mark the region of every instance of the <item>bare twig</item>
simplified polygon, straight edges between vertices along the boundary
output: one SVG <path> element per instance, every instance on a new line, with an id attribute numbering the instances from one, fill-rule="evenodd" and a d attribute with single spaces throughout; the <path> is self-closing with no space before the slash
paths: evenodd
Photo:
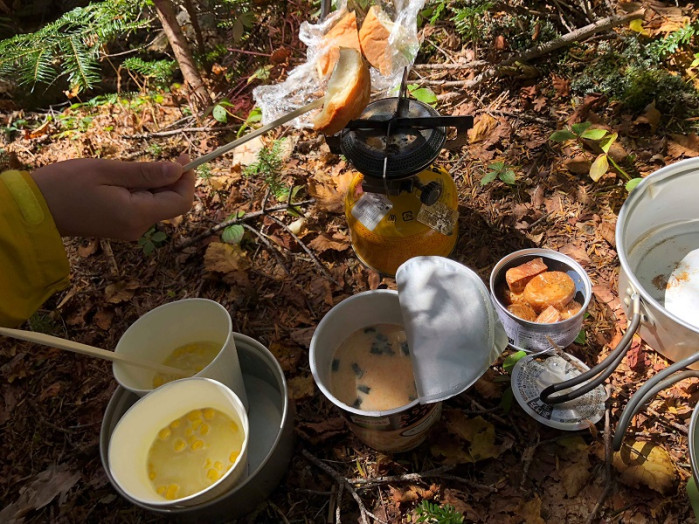
<path id="1" fill-rule="evenodd" d="M 411 69 L 416 71 L 425 70 L 437 70 L 460 69 L 476 68 L 486 66 L 490 63 L 484 60 L 473 60 L 475 61 L 464 62 L 429 64 L 416 64 Z"/>
<path id="2" fill-rule="evenodd" d="M 608 402 L 605 412 L 605 425 L 604 434 L 605 456 L 605 488 L 587 520 L 587 524 L 592 524 L 602 506 L 611 492 L 613 487 L 612 466 L 613 451 L 612 448 L 612 438 L 610 426 L 610 406 Z M 606 387 L 608 399 L 611 397 L 611 386 L 607 385 Z"/>
<path id="3" fill-rule="evenodd" d="M 212 127 L 208 126 L 200 127 L 185 127 L 177 129 L 147 133 L 127 135 L 121 135 L 121 138 L 130 139 L 147 139 L 159 137 L 166 137 L 182 133 L 199 132 L 213 132 L 237 129 L 240 125 L 230 125 L 228 126 Z"/>
<path id="4" fill-rule="evenodd" d="M 543 56 L 568 45 L 585 39 L 595 34 L 623 24 L 632 20 L 643 17 L 644 10 L 642 9 L 622 16 L 614 15 L 570 32 L 563 36 L 529 49 L 520 54 L 512 56 L 499 64 L 488 69 L 471 80 L 455 81 L 437 81 L 427 82 L 431 85 L 437 85 L 444 88 L 455 87 L 472 88 L 495 76 L 504 68 L 518 62 L 523 62 Z"/>
<path id="5" fill-rule="evenodd" d="M 368 524 L 367 515 L 378 522 L 385 522 L 367 510 L 363 502 L 349 481 L 335 470 L 313 455 L 305 449 L 303 449 L 302 454 L 305 458 L 329 475 L 341 486 L 348 490 L 356 502 L 360 510 L 361 520 L 363 524 Z"/>
<path id="6" fill-rule="evenodd" d="M 200 234 L 185 241 L 178 245 L 176 249 L 183 249 L 192 245 L 206 238 L 211 235 L 232 225 L 241 223 L 274 212 L 291 210 L 301 213 L 298 207 L 314 203 L 315 199 L 309 199 L 291 204 L 285 204 L 269 208 L 259 211 L 247 213 L 243 217 L 239 217 L 222 222 L 208 229 Z"/>
<path id="7" fill-rule="evenodd" d="M 455 467 L 452 465 L 448 465 L 419 473 L 410 473 L 399 475 L 370 478 L 359 478 L 347 479 L 351 484 L 363 488 L 368 488 L 388 483 L 407 482 L 418 482 L 423 481 L 428 478 L 438 478 L 456 481 L 467 485 L 473 488 L 487 491 L 493 493 L 498 491 L 496 487 L 477 483 L 461 477 L 445 474 Z"/>
<path id="8" fill-rule="evenodd" d="M 268 215 L 270 219 L 274 221 L 286 230 L 299 245 L 311 258 L 316 265 L 320 270 L 330 281 L 339 286 L 339 284 L 332 276 L 322 263 L 317 257 L 301 240 L 296 234 L 291 231 L 289 227 L 280 220 L 272 215 Z"/>
<path id="9" fill-rule="evenodd" d="M 242 227 L 250 231 L 258 237 L 268 248 L 276 259 L 279 264 L 284 270 L 287 275 L 291 274 L 289 270 L 266 235 L 246 223 L 242 223 Z"/>
<path id="10" fill-rule="evenodd" d="M 113 277 L 118 277 L 120 273 L 118 265 L 112 249 L 110 241 L 107 239 L 100 239 L 100 246 L 107 258 L 109 262 L 110 268 L 110 272 Z"/>

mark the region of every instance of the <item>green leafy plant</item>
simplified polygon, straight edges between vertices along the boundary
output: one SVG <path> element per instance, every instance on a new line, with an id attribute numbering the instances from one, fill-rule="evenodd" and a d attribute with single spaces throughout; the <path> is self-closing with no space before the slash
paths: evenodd
<path id="1" fill-rule="evenodd" d="M 92 3 L 85 7 L 77 7 L 33 33 L 19 34 L 4 40 L 0 41 L 0 77 L 13 78 L 21 85 L 27 85 L 33 88 L 38 84 L 48 85 L 65 76 L 70 90 L 78 92 L 91 88 L 101 80 L 99 61 L 104 45 L 111 40 L 136 29 L 148 26 L 151 21 L 139 18 L 144 1 L 130 2 L 126 0 Z"/>
<path id="2" fill-rule="evenodd" d="M 173 60 L 162 60 L 146 61 L 137 57 L 129 57 L 122 62 L 122 67 L 130 72 L 138 74 L 148 81 L 152 80 L 155 85 L 159 87 L 165 87 L 171 82 L 174 73 L 178 67 L 177 62 Z"/>
<path id="3" fill-rule="evenodd" d="M 221 238 L 223 242 L 231 244 L 240 244 L 243 238 L 245 231 L 243 225 L 239 224 L 232 224 L 223 230 Z M 234 220 L 238 220 L 242 218 L 245 214 L 243 211 L 239 211 L 233 215 L 230 215 L 227 219 L 227 221 Z"/>
<path id="4" fill-rule="evenodd" d="M 255 106 L 250 112 L 248 116 L 245 121 L 238 130 L 237 137 L 241 136 L 245 129 L 249 128 L 252 124 L 261 122 L 262 118 L 262 113 L 261 108 Z"/>
<path id="5" fill-rule="evenodd" d="M 229 114 L 227 107 L 235 107 L 227 99 L 223 99 L 214 105 L 212 111 L 212 115 L 214 119 L 221 123 L 227 123 L 227 121 Z"/>
<path id="6" fill-rule="evenodd" d="M 594 182 L 598 181 L 609 169 L 610 163 L 627 181 L 626 187 L 629 192 L 632 189 L 640 182 L 641 178 L 632 178 L 609 154 L 609 150 L 618 137 L 618 132 L 611 133 L 606 130 L 598 128 L 591 129 L 591 122 L 582 122 L 573 125 L 569 128 L 555 131 L 549 138 L 552 141 L 562 143 L 566 142 L 570 140 L 575 140 L 582 145 L 586 139 L 598 145 L 602 152 L 598 155 L 592 163 L 589 171 L 589 175 Z"/>
<path id="7" fill-rule="evenodd" d="M 487 172 L 481 180 L 481 185 L 486 185 L 496 179 L 500 179 L 503 182 L 509 185 L 515 185 L 516 176 L 513 167 L 506 164 L 502 161 L 496 161 L 498 162 L 491 163 L 487 169 L 491 170 Z"/>
<path id="8" fill-rule="evenodd" d="M 258 153 L 257 161 L 247 167 L 243 173 L 247 176 L 262 176 L 269 187 L 271 192 L 279 199 L 283 198 L 289 194 L 289 189 L 283 185 L 280 179 L 281 170 L 283 165 L 281 154 L 285 139 L 275 141 L 271 147 L 264 146 Z"/>
<path id="9" fill-rule="evenodd" d="M 453 22 L 458 33 L 465 38 L 472 41 L 477 42 L 482 38 L 482 19 L 490 13 L 494 5 L 492 1 L 473 0 L 468 2 L 466 6 L 452 9 L 454 13 Z"/>
<path id="10" fill-rule="evenodd" d="M 451 505 L 447 504 L 443 506 L 424 500 L 415 508 L 415 513 L 417 517 L 416 522 L 432 524 L 462 524 L 465 518 Z"/>
<path id="11" fill-rule="evenodd" d="M 155 250 L 155 249 L 164 245 L 167 240 L 167 235 L 165 232 L 157 230 L 155 226 L 153 226 L 138 240 L 138 244 L 141 246 L 142 250 L 145 255 L 151 255 Z"/>
<path id="12" fill-rule="evenodd" d="M 436 106 L 438 100 L 436 95 L 431 89 L 427 88 L 422 88 L 415 84 L 409 84 L 407 87 L 410 94 L 416 99 L 420 101 L 433 107 Z"/>
<path id="13" fill-rule="evenodd" d="M 211 178 L 212 174 L 210 166 L 207 164 L 203 164 L 196 168 L 196 174 L 201 178 L 207 180 Z"/>

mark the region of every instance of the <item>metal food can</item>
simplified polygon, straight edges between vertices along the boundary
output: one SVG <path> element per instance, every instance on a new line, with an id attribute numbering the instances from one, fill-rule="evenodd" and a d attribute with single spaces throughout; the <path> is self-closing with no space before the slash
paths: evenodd
<path id="1" fill-rule="evenodd" d="M 490 292 L 495 308 L 507 334 L 510 345 L 516 349 L 527 351 L 541 351 L 568 346 L 575 340 L 582 328 L 583 321 L 592 293 L 592 284 L 585 270 L 572 258 L 553 250 L 537 248 L 531 248 L 514 252 L 501 259 L 492 270 L 490 277 Z M 507 287 L 505 275 L 508 270 L 526 263 L 537 258 L 541 258 L 550 271 L 561 271 L 571 277 L 575 285 L 574 300 L 582 306 L 578 312 L 564 320 L 551 323 L 539 323 L 518 317 L 509 310 L 504 298 Z"/>
<path id="2" fill-rule="evenodd" d="M 326 398 L 336 406 L 347 421 L 350 429 L 365 444 L 379 451 L 392 452 L 404 452 L 413 449 L 425 441 L 429 429 L 439 420 L 442 410 L 441 402 L 421 404 L 418 397 L 405 405 L 383 411 L 364 410 L 343 402 L 334 395 L 331 386 L 331 379 L 334 355 L 337 348 L 354 332 L 379 324 L 389 324 L 403 326 L 403 320 L 397 290 L 378 289 L 357 294 L 345 299 L 333 307 L 324 317 L 315 330 L 310 345 L 310 366 L 315 382 Z"/>

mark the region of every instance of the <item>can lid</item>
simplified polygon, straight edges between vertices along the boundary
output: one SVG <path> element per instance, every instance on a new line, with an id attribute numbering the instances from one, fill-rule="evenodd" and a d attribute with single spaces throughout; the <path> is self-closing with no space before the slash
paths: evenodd
<path id="1" fill-rule="evenodd" d="M 491 301 L 489 291 L 479 276 L 469 268 L 448 258 L 436 256 L 421 256 L 409 259 L 398 268 L 396 276 L 400 306 L 412 362 L 418 398 L 422 404 L 445 400 L 464 391 L 480 378 L 497 359 L 507 345 L 507 337 Z"/>
<path id="2" fill-rule="evenodd" d="M 599 421 L 604 416 L 607 395 L 603 384 L 578 398 L 559 404 L 546 404 L 540 398 L 540 394 L 546 387 L 578 376 L 589 369 L 582 361 L 560 350 L 557 354 L 548 352 L 529 355 L 519 360 L 514 366 L 511 376 L 511 385 L 514 396 L 524 411 L 542 424 L 562 430 L 573 431 L 585 429 Z"/>

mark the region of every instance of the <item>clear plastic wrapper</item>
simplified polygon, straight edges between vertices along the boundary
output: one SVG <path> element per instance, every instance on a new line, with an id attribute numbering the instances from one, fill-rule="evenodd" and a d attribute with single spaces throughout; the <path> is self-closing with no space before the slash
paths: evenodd
<path id="1" fill-rule="evenodd" d="M 253 91 L 253 96 L 262 113 L 262 123 L 267 124 L 289 112 L 323 96 L 328 78 L 320 76 L 317 69 L 318 62 L 327 49 L 324 40 L 325 36 L 348 11 L 354 10 L 359 28 L 367 12 L 344 0 L 339 0 L 334 10 L 323 20 L 315 24 L 308 22 L 301 24 L 299 35 L 300 40 L 307 45 L 307 60 L 293 69 L 284 81 L 278 84 L 257 87 Z M 397 95 L 404 69 L 412 65 L 417 55 L 420 45 L 417 32 L 417 17 L 426 0 L 395 0 L 391 2 L 375 2 L 366 6 L 367 11 L 375 3 L 393 20 L 388 41 L 388 53 L 390 57 L 390 71 L 385 75 L 371 66 L 372 99 Z M 301 116 L 287 124 L 298 129 L 312 127 L 313 112 Z"/>

